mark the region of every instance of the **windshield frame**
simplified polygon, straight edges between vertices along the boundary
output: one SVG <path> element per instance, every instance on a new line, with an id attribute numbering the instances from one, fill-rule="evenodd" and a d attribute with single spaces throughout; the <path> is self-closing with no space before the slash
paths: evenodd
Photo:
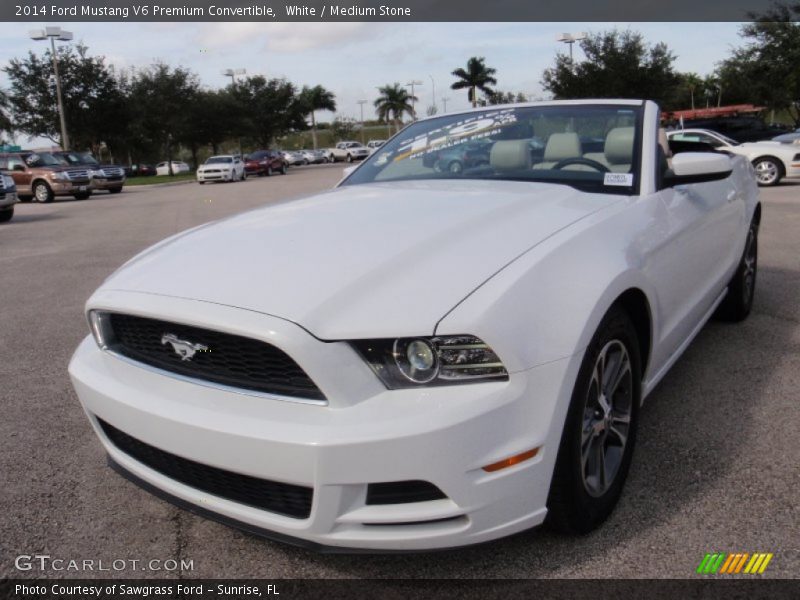
<path id="1" fill-rule="evenodd" d="M 620 102 L 604 102 L 558 101 L 530 104 L 518 104 L 500 105 L 427 118 L 411 123 L 385 141 L 382 147 L 375 151 L 342 179 L 336 187 L 343 187 L 351 185 L 400 183 L 410 181 L 511 181 L 560 185 L 567 185 L 577 190 L 592 193 L 635 196 L 640 195 L 643 175 L 642 166 L 644 120 L 645 114 L 645 101 L 639 100 Z M 472 120 L 484 115 L 495 114 L 500 111 L 533 109 L 546 112 L 571 109 L 607 110 L 628 109 L 634 114 L 634 133 L 630 173 L 634 178 L 632 186 L 628 187 L 610 185 L 577 179 L 572 181 L 561 181 L 557 178 L 531 177 L 475 177 L 465 176 L 451 177 L 445 176 L 427 177 L 423 176 L 392 179 L 358 181 L 354 180 L 362 169 L 377 162 L 381 155 L 380 150 L 392 144 L 397 138 L 402 136 L 410 140 L 420 135 L 426 130 L 430 131 L 438 129 L 436 122 L 455 117 Z M 424 124 L 425 128 L 415 132 L 411 129 Z M 465 140 L 465 144 L 476 140 Z"/>

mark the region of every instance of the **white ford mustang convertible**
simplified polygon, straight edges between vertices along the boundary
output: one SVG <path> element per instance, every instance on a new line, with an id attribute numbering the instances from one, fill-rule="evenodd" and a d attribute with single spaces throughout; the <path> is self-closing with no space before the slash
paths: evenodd
<path id="1" fill-rule="evenodd" d="M 420 550 L 480 543 L 544 523 L 568 532 L 587 532 L 605 521 L 617 503 L 631 463 L 641 404 L 712 315 L 735 322 L 748 316 L 754 297 L 760 205 L 752 167 L 747 160 L 683 142 L 671 150 L 659 128 L 659 107 L 650 101 L 596 100 L 513 105 L 435 117 L 410 124 L 346 176 L 335 189 L 300 200 L 269 206 L 178 234 L 136 256 L 111 276 L 86 303 L 91 333 L 79 346 L 70 365 L 71 380 L 113 467 L 143 487 L 195 512 L 271 537 L 324 550 Z M 457 159 L 461 169 L 440 168 Z"/>

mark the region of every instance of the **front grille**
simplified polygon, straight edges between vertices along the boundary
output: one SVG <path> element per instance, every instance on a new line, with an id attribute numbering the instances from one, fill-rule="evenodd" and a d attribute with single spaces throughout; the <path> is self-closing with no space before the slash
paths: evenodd
<path id="1" fill-rule="evenodd" d="M 88 170 L 68 170 L 66 172 L 69 179 L 73 181 L 81 180 L 85 180 L 89 179 L 89 174 Z"/>
<path id="2" fill-rule="evenodd" d="M 298 519 L 305 519 L 309 517 L 313 498 L 313 488 L 270 481 L 235 473 L 189 460 L 151 446 L 119 430 L 98 418 L 98 422 L 105 434 L 114 446 L 137 461 L 165 476 L 188 486 L 225 499 L 271 512 Z"/>
<path id="3" fill-rule="evenodd" d="M 265 342 L 227 333 L 136 316 L 112 313 L 109 320 L 111 332 L 110 349 L 130 359 L 183 376 L 250 391 L 314 400 L 325 401 L 325 396 L 296 362 L 281 350 Z"/>
<path id="4" fill-rule="evenodd" d="M 106 167 L 101 170 L 105 178 L 111 178 L 122 177 L 124 174 L 124 169 L 117 167 Z"/>
<path id="5" fill-rule="evenodd" d="M 412 480 L 408 481 L 373 483 L 368 485 L 367 492 L 366 505 L 372 505 L 402 504 L 427 501 L 448 498 L 437 486 L 425 481 Z"/>

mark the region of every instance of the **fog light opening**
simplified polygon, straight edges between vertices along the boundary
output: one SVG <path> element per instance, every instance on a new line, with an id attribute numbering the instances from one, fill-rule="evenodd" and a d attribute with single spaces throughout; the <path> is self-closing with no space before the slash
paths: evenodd
<path id="1" fill-rule="evenodd" d="M 534 457 L 538 454 L 540 447 L 535 448 L 482 467 L 483 470 L 487 472 L 495 472 L 521 463 Z"/>

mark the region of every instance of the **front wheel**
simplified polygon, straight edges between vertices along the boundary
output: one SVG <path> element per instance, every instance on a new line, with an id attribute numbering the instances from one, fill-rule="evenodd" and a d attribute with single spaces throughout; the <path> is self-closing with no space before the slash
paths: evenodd
<path id="1" fill-rule="evenodd" d="M 285 163 L 281 165 L 280 172 L 282 175 L 286 175 L 287 173 L 287 167 Z"/>
<path id="2" fill-rule="evenodd" d="M 113 187 L 115 188 L 110 188 L 109 191 L 112 195 L 113 194 L 121 193 L 123 188 L 121 187 Z"/>
<path id="3" fill-rule="evenodd" d="M 723 321 L 736 322 L 744 320 L 750 313 L 753 305 L 757 271 L 758 239 L 758 223 L 754 220 L 751 224 L 748 232 L 744 251 L 739 264 L 728 286 L 728 293 L 720 304 L 715 314 L 716 318 Z"/>
<path id="4" fill-rule="evenodd" d="M 586 350 L 575 385 L 562 436 L 548 500 L 547 524 L 557 530 L 570 533 L 586 533 L 596 528 L 608 518 L 618 501 L 630 466 L 635 443 L 641 392 L 641 366 L 637 334 L 629 316 L 621 308 L 613 307 L 604 318 Z"/>
<path id="5" fill-rule="evenodd" d="M 38 202 L 43 203 L 48 203 L 52 202 L 54 198 L 54 194 L 52 190 L 47 183 L 39 181 L 35 184 L 33 188 L 34 197 Z"/>
<path id="6" fill-rule="evenodd" d="M 91 192 L 79 192 L 81 193 L 77 193 L 73 194 L 74 198 L 77 200 L 83 200 L 87 199 L 91 196 Z"/>
<path id="7" fill-rule="evenodd" d="M 14 214 L 14 206 L 4 210 L 0 210 L 0 223 L 7 222 L 11 220 Z"/>
<path id="8" fill-rule="evenodd" d="M 353 158 L 352 155 L 348 154 L 346 158 L 346 162 L 351 163 L 353 162 Z"/>
<path id="9" fill-rule="evenodd" d="M 755 171 L 758 185 L 763 186 L 773 186 L 778 184 L 782 176 L 782 167 L 779 161 L 771 157 L 764 157 L 756 160 L 753 164 Z"/>

